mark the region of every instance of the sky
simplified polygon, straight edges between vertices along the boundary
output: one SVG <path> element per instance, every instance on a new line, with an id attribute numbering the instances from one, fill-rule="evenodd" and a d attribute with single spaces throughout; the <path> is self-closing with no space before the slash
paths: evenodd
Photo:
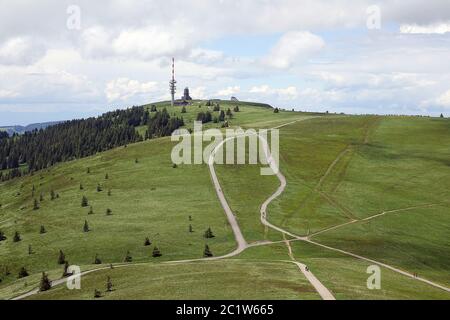
<path id="1" fill-rule="evenodd" d="M 360 114 L 395 114 L 450 115 L 450 0 L 357 0 L 156 0 L 152 1 L 116 0 L 105 1 L 69 0 L 0 0 L 0 126 L 16 125 L 93 116 L 110 110 L 168 99 L 172 56 L 176 59 L 177 96 L 181 96 L 184 87 L 189 87 L 194 99 L 229 98 L 234 96 L 241 100 L 263 102 L 283 108 L 307 111 L 324 111 Z"/>

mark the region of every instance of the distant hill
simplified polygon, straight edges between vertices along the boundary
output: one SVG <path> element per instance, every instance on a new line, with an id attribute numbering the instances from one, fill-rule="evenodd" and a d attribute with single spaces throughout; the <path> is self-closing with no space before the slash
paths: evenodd
<path id="1" fill-rule="evenodd" d="M 36 129 L 44 129 L 50 126 L 62 123 L 63 121 L 54 121 L 52 122 L 36 123 L 25 126 L 15 125 L 17 126 L 10 126 L 0 127 L 0 130 L 8 132 L 9 135 L 16 133 L 22 134 L 26 132 L 32 131 Z"/>

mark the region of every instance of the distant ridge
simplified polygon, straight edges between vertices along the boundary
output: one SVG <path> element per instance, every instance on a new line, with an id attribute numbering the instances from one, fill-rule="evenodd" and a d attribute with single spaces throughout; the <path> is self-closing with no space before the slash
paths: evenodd
<path id="1" fill-rule="evenodd" d="M 15 134 L 13 133 L 23 134 L 23 133 L 32 131 L 36 129 L 44 129 L 50 126 L 58 124 L 65 122 L 66 121 L 55 121 L 51 122 L 47 122 L 30 124 L 26 126 L 17 125 L 13 126 L 10 126 L 0 127 L 0 131 L 5 131 L 10 135 Z"/>

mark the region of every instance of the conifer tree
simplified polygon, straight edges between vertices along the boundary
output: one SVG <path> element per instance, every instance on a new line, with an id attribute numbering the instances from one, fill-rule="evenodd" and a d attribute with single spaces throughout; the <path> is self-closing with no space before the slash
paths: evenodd
<path id="1" fill-rule="evenodd" d="M 90 174 L 90 168 L 88 166 L 87 170 L 87 174 Z"/>
<path id="2" fill-rule="evenodd" d="M 155 246 L 153 250 L 152 256 L 155 257 L 161 257 L 162 255 L 158 247 Z"/>
<path id="3" fill-rule="evenodd" d="M 107 195 L 110 196 L 112 195 L 111 189 L 109 189 Z"/>
<path id="4" fill-rule="evenodd" d="M 234 108 L 234 112 L 240 112 L 239 106 L 236 105 Z"/>
<path id="5" fill-rule="evenodd" d="M 102 187 L 99 183 L 97 186 L 97 192 L 101 192 L 102 191 Z"/>
<path id="6" fill-rule="evenodd" d="M 124 259 L 124 262 L 128 263 L 132 262 L 132 257 L 130 253 L 130 251 L 127 251 L 126 255 Z"/>
<path id="7" fill-rule="evenodd" d="M 113 286 L 110 276 L 107 277 L 106 287 L 106 291 L 108 292 L 112 292 L 113 290 Z"/>
<path id="8" fill-rule="evenodd" d="M 51 199 L 52 201 L 55 200 L 56 196 L 55 192 L 53 191 L 55 190 L 51 190 L 50 195 L 51 195 Z"/>
<path id="9" fill-rule="evenodd" d="M 40 228 L 40 234 L 45 234 L 47 232 L 44 225 L 41 225 Z"/>
<path id="10" fill-rule="evenodd" d="M 40 194 L 39 200 L 41 203 L 44 199 L 44 196 L 42 192 Z"/>
<path id="11" fill-rule="evenodd" d="M 83 185 L 84 184 L 80 183 L 79 189 L 82 190 L 84 189 Z"/>
<path id="12" fill-rule="evenodd" d="M 17 231 L 16 231 L 13 238 L 13 242 L 20 242 L 22 240 L 19 232 Z"/>
<path id="13" fill-rule="evenodd" d="M 215 237 L 210 227 L 205 231 L 204 236 L 204 237 L 208 239 L 213 238 Z"/>
<path id="14" fill-rule="evenodd" d="M 107 210 L 106 208 L 106 215 L 108 216 L 112 215 L 112 210 L 108 208 Z"/>
<path id="15" fill-rule="evenodd" d="M 88 213 L 88 215 L 90 215 L 94 214 L 93 208 L 91 205 Z"/>
<path id="16" fill-rule="evenodd" d="M 225 112 L 222 110 L 221 109 L 219 116 L 219 121 L 221 122 L 225 121 Z"/>
<path id="17" fill-rule="evenodd" d="M 63 275 L 61 276 L 66 277 L 68 277 L 72 275 L 73 274 L 69 272 L 69 262 L 67 261 L 64 262 Z"/>
<path id="18" fill-rule="evenodd" d="M 441 112 L 440 118 L 444 118 L 444 116 Z"/>
<path id="19" fill-rule="evenodd" d="M 275 108 L 274 111 L 274 113 L 279 113 L 279 109 L 277 108 Z"/>
<path id="20" fill-rule="evenodd" d="M 109 178 L 109 176 L 107 172 L 105 175 L 105 180 L 108 180 Z"/>
<path id="21" fill-rule="evenodd" d="M 210 250 L 209 246 L 206 243 L 204 251 L 204 256 L 205 258 L 212 257 L 213 255 L 211 251 Z"/>
<path id="22" fill-rule="evenodd" d="M 90 231 L 89 226 L 87 221 L 86 219 L 83 227 L 83 231 L 86 233 Z"/>
<path id="23" fill-rule="evenodd" d="M 81 206 L 83 207 L 87 207 L 89 205 L 88 200 L 86 196 L 84 196 L 82 197 Z"/>
<path id="24" fill-rule="evenodd" d="M 7 238 L 4 233 L 4 232 L 0 230 L 0 241 L 3 241 L 7 239 Z"/>
<path id="25" fill-rule="evenodd" d="M 102 264 L 102 262 L 97 253 L 95 256 L 94 264 Z"/>
<path id="26" fill-rule="evenodd" d="M 144 246 L 150 246 L 151 245 L 151 241 L 150 241 L 149 237 L 146 237 L 145 239 Z"/>
<path id="27" fill-rule="evenodd" d="M 183 114 L 187 112 L 186 108 L 185 107 L 184 105 L 181 110 L 181 114 L 182 112 Z"/>
<path id="28" fill-rule="evenodd" d="M 66 260 L 65 259 L 65 255 L 61 249 L 59 252 L 58 260 L 58 264 L 62 265 L 65 264 Z"/>
<path id="29" fill-rule="evenodd" d="M 28 247 L 28 254 L 30 255 L 34 253 L 32 249 L 31 243 Z"/>
<path id="30" fill-rule="evenodd" d="M 101 298 L 101 292 L 99 290 L 95 289 L 94 292 L 94 298 Z"/>
<path id="31" fill-rule="evenodd" d="M 33 211 L 34 209 L 35 211 L 39 209 L 40 207 L 39 203 L 37 199 L 34 199 L 33 207 Z"/>
<path id="32" fill-rule="evenodd" d="M 43 271 L 42 275 L 39 288 L 39 291 L 44 292 L 44 291 L 48 291 L 51 287 L 51 283 L 48 277 L 48 275 L 44 272 Z"/>
<path id="33" fill-rule="evenodd" d="M 193 229 L 192 225 L 190 223 L 189 228 L 189 232 L 192 233 L 194 232 Z"/>
<path id="34" fill-rule="evenodd" d="M 19 272 L 18 278 L 19 276 L 19 278 L 23 278 L 29 276 L 29 274 L 26 269 L 25 267 L 22 267 Z"/>

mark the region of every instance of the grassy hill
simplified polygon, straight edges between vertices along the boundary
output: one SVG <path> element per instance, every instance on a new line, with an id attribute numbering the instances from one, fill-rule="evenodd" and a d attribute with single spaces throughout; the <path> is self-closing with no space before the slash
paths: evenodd
<path id="1" fill-rule="evenodd" d="M 284 243 L 251 248 L 232 259 L 186 264 L 164 264 L 171 261 L 201 258 L 206 243 L 216 256 L 231 252 L 236 246 L 233 234 L 213 189 L 207 165 L 183 165 L 173 168 L 169 157 L 173 144 L 169 138 L 160 138 L 122 147 L 79 160 L 59 164 L 48 170 L 0 184 L 0 229 L 8 238 L 0 243 L 0 298 L 9 298 L 32 289 L 39 282 L 41 271 L 48 271 L 52 280 L 60 277 L 63 269 L 57 262 L 60 249 L 68 261 L 88 270 L 99 266 L 93 265 L 96 254 L 105 266 L 122 263 L 128 250 L 136 265 L 95 272 L 83 277 L 82 290 L 71 291 L 58 287 L 32 298 L 93 298 L 93 289 L 104 289 L 107 274 L 112 276 L 116 291 L 103 298 L 120 299 L 146 298 L 309 299 L 320 298 L 296 266 L 289 262 L 288 250 Z M 282 128 L 280 146 L 281 170 L 289 182 L 286 191 L 269 206 L 269 221 L 299 235 L 309 235 L 315 241 L 375 259 L 448 286 L 450 261 L 448 249 L 450 170 L 450 121 L 446 119 L 399 117 L 318 115 L 283 111 L 275 115 L 270 107 L 248 103 L 220 101 L 222 109 L 233 108 L 237 103 L 241 109 L 230 121 L 230 125 L 246 128 L 269 128 L 301 119 L 308 119 Z M 291 242 L 295 258 L 309 265 L 317 277 L 340 299 L 391 299 L 450 298 L 447 292 L 383 268 L 382 290 L 371 291 L 365 287 L 367 262 L 302 242 Z M 259 176 L 259 166 L 218 165 L 216 169 L 224 191 L 248 243 L 283 240 L 282 234 L 262 227 L 259 218 L 259 206 L 280 184 L 275 176 Z M 198 112 L 208 110 L 204 101 L 195 101 L 183 115 L 187 128 L 191 127 Z M 361 220 L 388 210 L 406 209 L 367 221 Z M 174 108 L 160 102 L 158 108 L 167 107 L 170 114 L 181 115 L 179 106 Z M 93 214 L 80 206 L 83 195 L 88 198 Z M 43 193 L 39 210 L 33 210 L 33 199 Z M 202 234 L 210 226 L 216 238 L 206 240 Z M 22 266 L 31 274 L 28 278 L 16 279 Z M 153 258 L 151 254 L 155 245 L 162 251 L 162 258 Z M 21 234 L 21 242 L 12 242 L 16 230 Z M 58 199 L 50 200 L 51 189 L 60 195 Z M 89 223 L 90 232 L 82 232 L 85 220 Z M 151 238 L 152 246 L 144 246 L 145 237 Z M 356 222 L 331 230 L 326 229 L 353 221 Z M 39 234 L 40 225 L 45 225 L 47 233 Z M 219 126 L 210 122 L 206 128 Z M 96 191 L 99 183 L 103 191 Z M 109 208 L 113 215 L 105 214 Z"/>

